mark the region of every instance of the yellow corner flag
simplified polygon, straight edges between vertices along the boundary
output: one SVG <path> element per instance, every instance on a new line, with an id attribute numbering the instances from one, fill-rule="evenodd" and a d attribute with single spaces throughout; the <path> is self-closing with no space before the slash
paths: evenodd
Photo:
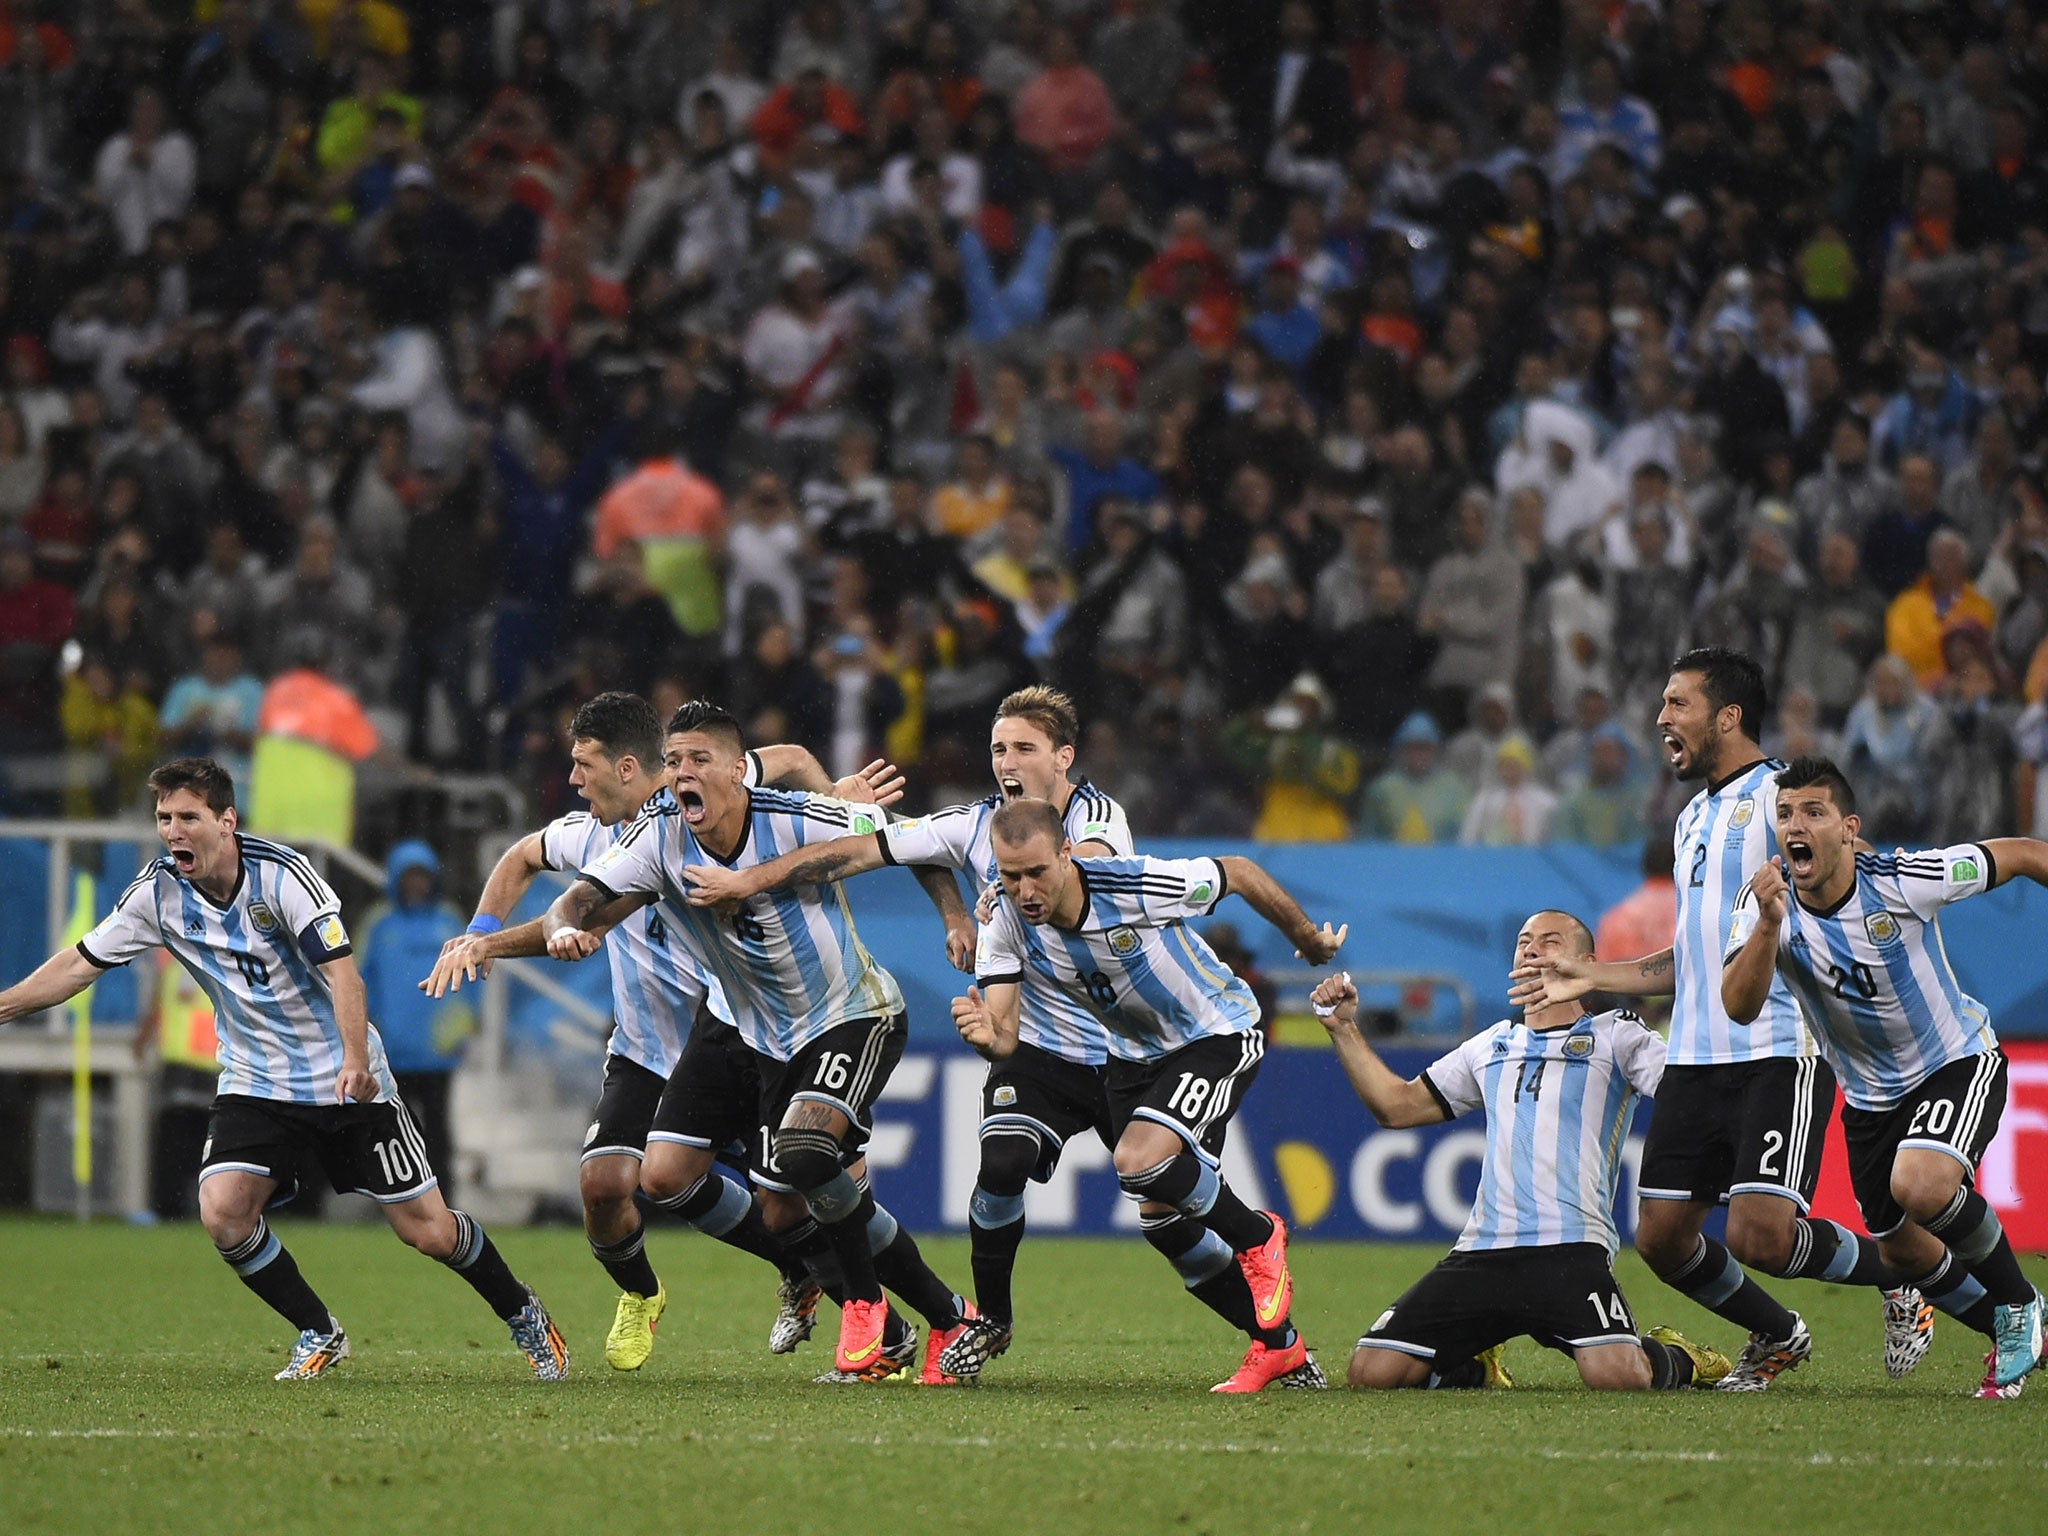
<path id="1" fill-rule="evenodd" d="M 73 1136 L 72 1165 L 74 1182 L 81 1194 L 81 1209 L 86 1208 L 93 1170 L 91 1078 L 91 1001 L 96 984 L 87 986 L 67 1004 L 72 1016 L 74 1044 L 73 1073 Z M 65 935 L 66 945 L 75 945 L 86 937 L 95 924 L 95 882 L 90 874 L 80 870 L 74 874 L 71 919 Z"/>

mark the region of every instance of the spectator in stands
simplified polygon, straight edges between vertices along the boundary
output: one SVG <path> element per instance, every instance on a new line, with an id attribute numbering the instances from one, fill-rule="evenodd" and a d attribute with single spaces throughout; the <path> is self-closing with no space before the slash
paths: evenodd
<path id="1" fill-rule="evenodd" d="M 1803 690 L 1815 701 L 1822 721 L 1830 728 L 1839 728 L 1861 692 L 1869 665 L 1885 644 L 1887 610 L 1883 598 L 1860 573 L 1858 544 L 1848 531 L 1836 528 L 1821 535 L 1815 581 L 1808 587 L 1796 611 L 1785 656 L 1784 679 L 1786 688 Z"/>
<path id="2" fill-rule="evenodd" d="M 1364 835 L 1405 844 L 1453 843 L 1460 835 L 1473 795 L 1465 780 L 1440 762 L 1442 732 L 1430 715 L 1418 710 L 1403 723 L 1390 742 L 1394 762 L 1366 786 L 1359 828 Z"/>
<path id="3" fill-rule="evenodd" d="M 1949 631 L 1968 623 L 1988 633 L 1997 620 L 1994 608 L 1969 579 L 1970 549 L 1963 535 L 1951 528 L 1937 529 L 1928 540 L 1926 572 L 1892 600 L 1885 615 L 1885 650 L 1907 661 L 1923 689 L 1944 673 L 1943 638 Z"/>
<path id="4" fill-rule="evenodd" d="M 137 805 L 145 779 L 158 758 L 158 714 L 143 679 L 132 673 L 124 674 L 105 658 L 89 652 L 64 678 L 60 717 L 64 739 L 69 747 L 64 812 L 74 818 L 104 817 L 122 813 Z"/>
<path id="5" fill-rule="evenodd" d="M 1360 761 L 1357 749 L 1332 732 L 1332 699 L 1316 673 L 1306 670 L 1294 678 L 1276 701 L 1239 717 L 1226 727 L 1220 742 L 1224 752 L 1252 784 L 1261 806 L 1251 835 L 1262 840 L 1293 842 L 1339 842 L 1351 834 L 1347 807 L 1359 789 Z"/>
<path id="6" fill-rule="evenodd" d="M 191 139 L 166 123 L 164 97 L 154 85 L 143 84 L 131 96 L 127 128 L 106 140 L 95 160 L 94 188 L 107 210 L 124 252 L 131 257 L 141 255 L 159 224 L 182 219 L 190 207 L 196 183 L 197 160 Z"/>
<path id="7" fill-rule="evenodd" d="M 1089 169 L 1120 123 L 1115 103 L 1101 77 L 1082 60 L 1072 27 L 1057 24 L 1046 31 L 1042 68 L 1015 97 L 1014 118 L 1018 140 L 1040 154 L 1055 177 L 1071 176 Z"/>
<path id="8" fill-rule="evenodd" d="M 1588 752 L 1588 769 L 1582 780 L 1565 791 L 1550 832 L 1559 840 L 1607 849 L 1640 842 L 1645 834 L 1645 789 L 1635 768 L 1635 748 L 1621 726 L 1610 722 L 1592 734 Z"/>
<path id="9" fill-rule="evenodd" d="M 1884 654 L 1872 664 L 1863 696 L 1850 711 L 1843 732 L 1842 752 L 1845 771 L 1854 774 L 1867 837 L 1875 841 L 1913 839 L 1923 834 L 1929 808 L 1927 796 L 1932 786 L 1932 742 L 1940 727 L 1938 706 L 1922 692 L 1912 668 L 1903 658 Z"/>
<path id="10" fill-rule="evenodd" d="M 339 533 L 333 519 L 323 515 L 308 519 L 300 531 L 297 555 L 290 566 L 267 577 L 261 590 L 259 622 L 263 625 L 265 652 L 275 660 L 294 653 L 312 653 L 331 659 L 349 675 L 360 670 L 364 651 L 371 645 L 375 598 L 366 576 L 341 553 Z M 430 585 L 441 573 L 419 572 L 421 583 Z"/>
<path id="11" fill-rule="evenodd" d="M 456 1176 L 450 1107 L 451 1075 L 461 1058 L 461 1045 L 477 1026 L 467 999 L 459 994 L 431 1001 L 418 989 L 419 978 L 431 970 L 443 944 L 463 931 L 465 919 L 453 904 L 441 896 L 441 862 L 428 843 L 411 838 L 394 845 L 386 860 L 386 898 L 355 931 L 355 946 L 370 1013 L 375 1019 L 402 1098 L 426 1142 L 429 1161 L 446 1185 Z"/>
<path id="12" fill-rule="evenodd" d="M 1141 505 L 1149 503 L 1162 489 L 1156 475 L 1125 451 L 1126 422 L 1119 410 L 1105 405 L 1095 410 L 1086 420 L 1082 449 L 1057 444 L 1050 449 L 1050 457 L 1067 477 L 1065 545 L 1070 552 L 1084 551 L 1096 535 L 1096 516 L 1099 505 L 1110 496 Z"/>
<path id="13" fill-rule="evenodd" d="M 1828 451 L 1820 469 L 1800 480 L 1792 502 L 1799 516 L 1802 546 L 1812 550 L 1830 533 L 1841 533 L 1859 545 L 1881 512 L 1890 507 L 1897 494 L 1896 483 L 1869 456 L 1869 425 L 1852 410 L 1837 416 L 1830 435 Z"/>
<path id="14" fill-rule="evenodd" d="M 628 540 L 639 548 L 647 581 L 666 600 L 677 625 L 691 637 L 713 633 L 721 622 L 720 599 L 715 574 L 726 526 L 724 499 L 717 488 L 680 459 L 673 432 L 651 431 L 638 468 L 617 482 L 598 504 L 590 551 L 599 561 L 610 561 Z"/>
<path id="15" fill-rule="evenodd" d="M 239 784 L 248 782 L 249 763 L 263 696 L 263 683 L 243 665 L 242 648 L 235 633 L 220 626 L 217 616 L 203 608 L 193 614 L 194 628 L 206 631 L 199 643 L 200 668 L 175 680 L 165 696 L 160 723 L 163 744 L 180 756 L 206 756 L 222 763 Z"/>
<path id="16" fill-rule="evenodd" d="M 1986 412 L 1977 429 L 1974 448 L 1968 460 L 1950 472 L 1943 484 L 1940 503 L 1949 521 L 1968 542 L 1972 569 L 1981 566 L 2006 522 L 2008 501 L 2017 469 L 2015 440 L 2012 425 L 2002 411 Z"/>
<path id="17" fill-rule="evenodd" d="M 1426 676 L 1432 715 L 1461 729 L 1473 692 L 1489 684 L 1509 682 L 1514 675 L 1522 620 L 1522 579 L 1519 565 L 1494 532 L 1492 498 L 1481 488 L 1467 490 L 1457 505 L 1457 547 L 1431 565 L 1419 602 L 1417 630 L 1437 643 L 1438 650 Z"/>
<path id="18" fill-rule="evenodd" d="M 1493 779 L 1481 787 L 1475 795 L 1459 836 L 1466 846 L 1535 846 L 1547 840 L 1558 803 L 1556 795 L 1535 777 L 1536 758 L 1527 737 L 1516 731 L 1505 738 L 1495 751 Z"/>

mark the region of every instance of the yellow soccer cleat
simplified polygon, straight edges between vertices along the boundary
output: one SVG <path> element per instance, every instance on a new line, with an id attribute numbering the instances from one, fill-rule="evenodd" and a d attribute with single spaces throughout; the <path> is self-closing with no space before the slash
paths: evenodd
<path id="1" fill-rule="evenodd" d="M 1481 1352 L 1474 1357 L 1484 1371 L 1483 1388 L 1512 1389 L 1515 1383 L 1505 1364 L 1505 1342 Z"/>
<path id="2" fill-rule="evenodd" d="M 654 1335 L 667 1306 L 666 1287 L 660 1284 L 652 1298 L 633 1292 L 623 1292 L 619 1298 L 613 1323 L 606 1340 L 605 1357 L 612 1368 L 621 1371 L 636 1371 L 648 1360 L 654 1346 Z"/>
<path id="3" fill-rule="evenodd" d="M 1692 1360 L 1694 1367 L 1694 1385 L 1712 1387 L 1728 1377 L 1733 1367 L 1726 1356 L 1711 1347 L 1691 1341 L 1675 1329 L 1661 1324 L 1648 1330 L 1648 1337 L 1669 1347 L 1679 1349 Z"/>

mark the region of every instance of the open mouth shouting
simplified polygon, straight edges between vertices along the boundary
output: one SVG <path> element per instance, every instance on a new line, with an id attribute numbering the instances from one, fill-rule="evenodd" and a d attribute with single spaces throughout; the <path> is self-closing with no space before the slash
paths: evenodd
<path id="1" fill-rule="evenodd" d="M 1689 755 L 1685 743 L 1676 733 L 1667 727 L 1660 731 L 1661 742 L 1669 763 L 1674 770 L 1682 770 L 1685 766 Z"/>
<path id="2" fill-rule="evenodd" d="M 1014 800 L 1024 797 L 1024 789 L 1019 778 L 1012 774 L 1005 774 L 999 780 L 999 787 L 1005 800 Z"/>
<path id="3" fill-rule="evenodd" d="M 700 793 L 694 790 L 684 789 L 678 791 L 676 797 L 687 824 L 693 827 L 702 825 L 706 815 L 705 803 Z"/>
<path id="4" fill-rule="evenodd" d="M 1795 836 L 1787 838 L 1784 843 L 1786 865 L 1795 883 L 1805 883 L 1812 875 L 1814 868 L 1814 851 L 1810 840 Z"/>
<path id="5" fill-rule="evenodd" d="M 172 848 L 170 854 L 179 872 L 188 875 L 195 873 L 197 861 L 196 854 L 191 848 Z"/>

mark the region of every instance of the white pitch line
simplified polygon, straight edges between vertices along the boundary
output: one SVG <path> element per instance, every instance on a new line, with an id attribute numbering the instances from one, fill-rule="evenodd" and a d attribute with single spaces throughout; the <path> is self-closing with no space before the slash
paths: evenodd
<path id="1" fill-rule="evenodd" d="M 587 1445 L 747 1444 L 921 1450 L 1033 1450 L 1056 1454 L 1104 1454 L 1272 1455 L 1347 1460 L 1497 1461 L 1514 1457 L 1551 1462 L 1692 1465 L 1743 1465 L 1845 1469 L 1896 1468 L 2048 1472 L 2048 1461 L 1985 1457 L 1909 1457 L 1818 1452 L 1807 1455 L 1661 1448 L 1419 1445 L 1400 1443 L 1335 1445 L 1225 1441 L 1052 1440 L 1021 1442 L 1015 1437 L 886 1435 L 811 1436 L 759 1433 L 738 1434 L 694 1429 L 668 1433 L 632 1434 L 600 1431 L 579 1435 L 542 1435 L 565 1448 Z M 176 1440 L 248 1439 L 249 1431 L 127 1428 L 40 1429 L 0 1425 L 0 1438 L 39 1440 Z M 481 1437 L 494 1440 L 508 1438 L 500 1430 Z"/>

